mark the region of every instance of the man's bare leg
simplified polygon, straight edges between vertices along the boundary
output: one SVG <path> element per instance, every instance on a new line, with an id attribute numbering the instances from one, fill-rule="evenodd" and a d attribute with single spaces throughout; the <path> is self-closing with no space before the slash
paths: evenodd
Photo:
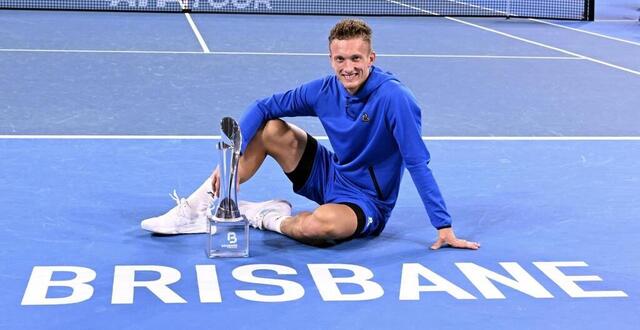
<path id="1" fill-rule="evenodd" d="M 354 211 L 350 207 L 340 204 L 326 204 L 320 206 L 312 212 L 301 212 L 294 216 L 286 218 L 282 223 L 280 228 L 283 234 L 306 244 L 320 246 L 324 246 L 333 244 L 338 241 L 351 237 L 355 232 L 357 228 L 357 217 Z"/>
<path id="2" fill-rule="evenodd" d="M 297 166 L 301 158 L 305 148 L 307 139 L 306 134 L 303 130 L 292 124 L 287 123 L 279 119 L 275 119 L 267 122 L 261 129 L 257 131 L 253 138 L 249 143 L 244 153 L 240 158 L 238 166 L 238 173 L 239 183 L 243 183 L 250 179 L 257 171 L 264 161 L 267 155 L 273 157 L 283 170 L 288 173 L 294 170 Z M 217 195 L 219 191 L 219 174 L 216 169 L 212 176 L 212 180 L 213 190 Z"/>

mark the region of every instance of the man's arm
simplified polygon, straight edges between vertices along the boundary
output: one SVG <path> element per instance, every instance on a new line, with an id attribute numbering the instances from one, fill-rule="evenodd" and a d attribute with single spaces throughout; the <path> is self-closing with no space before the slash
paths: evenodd
<path id="1" fill-rule="evenodd" d="M 422 140 L 421 131 L 421 112 L 412 94 L 402 85 L 401 90 L 392 96 L 388 113 L 392 131 L 397 142 L 406 167 L 409 171 L 423 203 L 432 225 L 438 230 L 438 240 L 430 247 L 437 250 L 445 243 L 458 248 L 478 249 L 480 245 L 475 242 L 471 242 L 457 238 L 452 228 L 452 221 L 441 193 L 433 174 L 428 166 L 430 159 L 430 155 Z"/>
<path id="2" fill-rule="evenodd" d="M 244 153 L 248 144 L 253 138 L 255 134 L 267 120 L 285 117 L 308 116 L 316 116 L 314 106 L 322 87 L 324 79 L 319 79 L 302 85 L 296 88 L 283 93 L 279 93 L 263 99 L 256 101 L 247 108 L 240 122 L 240 126 L 243 138 L 241 152 Z"/>

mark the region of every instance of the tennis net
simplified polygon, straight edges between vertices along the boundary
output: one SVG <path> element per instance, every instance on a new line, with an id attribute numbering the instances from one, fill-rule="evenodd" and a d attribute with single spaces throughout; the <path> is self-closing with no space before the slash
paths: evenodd
<path id="1" fill-rule="evenodd" d="M 0 0 L 0 8 L 9 9 L 91 10 L 128 11 L 183 12 L 274 14 L 384 16 L 473 16 L 539 18 L 581 20 L 593 20 L 594 0 L 324 0 L 161 0 Z"/>

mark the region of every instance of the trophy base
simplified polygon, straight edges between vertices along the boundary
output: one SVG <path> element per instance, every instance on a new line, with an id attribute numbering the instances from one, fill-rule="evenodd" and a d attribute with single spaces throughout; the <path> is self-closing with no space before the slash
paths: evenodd
<path id="1" fill-rule="evenodd" d="M 244 216 L 236 219 L 221 219 L 211 216 L 208 220 L 208 243 L 205 252 L 208 258 L 249 257 L 249 222 Z"/>

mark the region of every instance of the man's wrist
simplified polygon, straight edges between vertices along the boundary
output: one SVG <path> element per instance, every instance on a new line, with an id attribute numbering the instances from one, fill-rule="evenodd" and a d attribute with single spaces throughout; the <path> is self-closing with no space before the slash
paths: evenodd
<path id="1" fill-rule="evenodd" d="M 453 235 L 453 230 L 450 225 L 449 227 L 442 228 L 438 230 L 438 237 L 445 240 L 448 238 L 455 237 L 454 233 Z"/>

